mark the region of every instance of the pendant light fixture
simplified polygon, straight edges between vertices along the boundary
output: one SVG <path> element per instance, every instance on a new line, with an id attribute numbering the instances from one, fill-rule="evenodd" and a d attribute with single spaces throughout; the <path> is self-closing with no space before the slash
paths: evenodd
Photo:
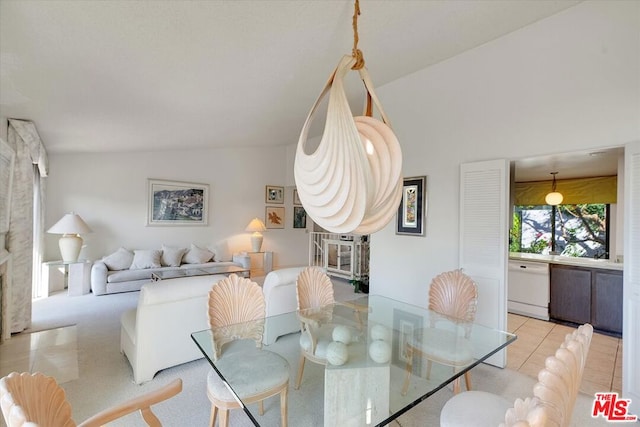
<path id="1" fill-rule="evenodd" d="M 360 13 L 359 1 L 355 0 L 355 9 L 353 18 L 354 44 L 352 55 L 343 56 L 309 113 L 303 126 L 297 147 L 294 166 L 294 175 L 300 200 L 307 214 L 321 227 L 331 232 L 338 233 L 370 234 L 378 231 L 388 224 L 397 211 L 402 194 L 402 155 L 400 146 L 373 88 L 373 84 L 365 67 L 362 53 L 358 48 L 357 18 Z M 358 71 L 366 90 L 366 105 L 363 116 L 353 117 L 345 92 L 343 79 L 350 70 Z M 321 100 L 328 92 L 329 96 L 326 121 L 320 144 L 311 154 L 305 150 L 310 125 Z M 374 104 L 382 120 L 372 117 Z"/>
<path id="2" fill-rule="evenodd" d="M 552 191 L 545 196 L 545 200 L 547 204 L 552 206 L 556 206 L 562 203 L 563 199 L 563 195 L 559 192 L 556 191 L 556 174 L 559 172 L 550 172 L 553 177 L 552 186 Z"/>

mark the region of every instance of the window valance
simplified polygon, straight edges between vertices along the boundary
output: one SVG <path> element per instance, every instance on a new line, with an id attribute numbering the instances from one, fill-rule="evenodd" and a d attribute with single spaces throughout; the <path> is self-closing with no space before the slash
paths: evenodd
<path id="1" fill-rule="evenodd" d="M 564 197 L 562 204 L 591 204 L 598 203 L 607 204 L 616 203 L 617 199 L 617 176 L 557 180 L 557 191 L 561 193 Z M 515 183 L 515 205 L 545 205 L 545 195 L 551 191 L 551 181 L 538 181 L 534 182 L 527 182 Z"/>

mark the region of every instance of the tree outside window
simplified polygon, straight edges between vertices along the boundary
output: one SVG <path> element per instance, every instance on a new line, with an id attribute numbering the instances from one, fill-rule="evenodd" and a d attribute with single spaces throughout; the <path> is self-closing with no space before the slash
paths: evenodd
<path id="1" fill-rule="evenodd" d="M 510 252 L 516 252 L 547 254 L 557 254 L 565 256 L 597 258 L 608 258 L 609 250 L 609 204 L 577 204 L 552 206 L 545 205 L 535 206 L 514 206 L 513 225 L 510 231 Z"/>

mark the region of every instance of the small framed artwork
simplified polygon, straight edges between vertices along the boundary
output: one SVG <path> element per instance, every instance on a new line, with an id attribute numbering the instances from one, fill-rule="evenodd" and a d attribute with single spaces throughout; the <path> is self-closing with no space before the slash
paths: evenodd
<path id="1" fill-rule="evenodd" d="M 265 214 L 265 225 L 267 229 L 284 229 L 285 208 L 283 207 L 267 206 Z"/>
<path id="2" fill-rule="evenodd" d="M 301 206 L 302 204 L 300 200 L 299 195 L 297 189 L 293 189 L 293 205 L 297 206 Z"/>
<path id="3" fill-rule="evenodd" d="M 269 203 L 284 204 L 284 187 L 280 186 L 275 186 L 267 185 L 265 192 L 265 202 Z"/>
<path id="4" fill-rule="evenodd" d="M 293 228 L 296 229 L 302 229 L 306 228 L 306 212 L 303 206 L 294 206 L 293 224 Z"/>
<path id="5" fill-rule="evenodd" d="M 404 311 L 397 308 L 393 310 L 392 363 L 400 367 L 405 367 L 409 360 L 407 350 L 407 343 L 413 339 L 418 340 L 420 337 L 420 331 L 423 326 L 423 320 L 422 316 Z M 420 357 L 413 357 L 413 374 L 417 376 L 421 375 L 421 366 L 422 362 Z"/>
<path id="6" fill-rule="evenodd" d="M 403 235 L 425 236 L 424 222 L 427 208 L 426 176 L 419 176 L 417 177 L 404 178 L 402 192 L 402 197 L 400 205 L 398 209 L 397 220 L 396 234 Z"/>
<path id="7" fill-rule="evenodd" d="M 147 226 L 202 225 L 207 225 L 209 184 L 204 184 L 154 179 L 148 179 L 148 193 Z"/>

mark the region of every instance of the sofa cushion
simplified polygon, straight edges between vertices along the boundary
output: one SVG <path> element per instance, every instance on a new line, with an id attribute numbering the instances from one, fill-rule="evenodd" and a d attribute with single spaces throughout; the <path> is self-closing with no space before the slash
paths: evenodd
<path id="1" fill-rule="evenodd" d="M 109 255 L 104 257 L 102 260 L 109 270 L 123 270 L 128 269 L 131 265 L 134 258 L 134 254 L 130 251 L 123 247 L 120 247 L 117 251 Z"/>
<path id="2" fill-rule="evenodd" d="M 202 264 L 207 262 L 212 259 L 214 254 L 210 251 L 206 249 L 200 248 L 193 244 L 192 243 L 190 248 L 184 256 L 183 258 L 183 262 L 189 264 Z"/>
<path id="3" fill-rule="evenodd" d="M 136 269 L 157 268 L 161 267 L 160 261 L 161 255 L 161 250 L 134 250 L 134 254 L 133 261 L 129 269 Z"/>
<path id="4" fill-rule="evenodd" d="M 170 266 L 177 267 L 181 265 L 183 256 L 187 252 L 187 248 L 179 248 L 162 245 L 162 253 L 160 262 L 162 266 Z"/>

